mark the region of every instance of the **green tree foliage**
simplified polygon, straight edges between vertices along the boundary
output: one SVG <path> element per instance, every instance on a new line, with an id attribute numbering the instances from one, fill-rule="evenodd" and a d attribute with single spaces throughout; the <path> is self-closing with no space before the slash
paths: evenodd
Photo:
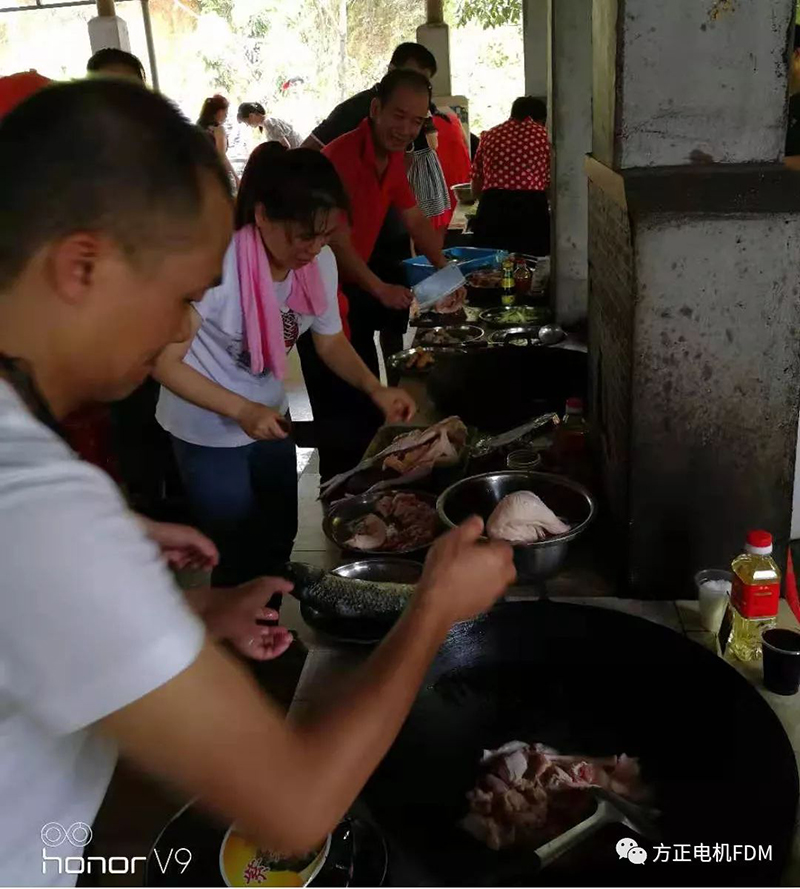
<path id="1" fill-rule="evenodd" d="M 492 28 L 510 24 L 520 24 L 522 17 L 522 0 L 456 0 L 456 22 L 459 27 L 474 21 L 486 28 Z"/>

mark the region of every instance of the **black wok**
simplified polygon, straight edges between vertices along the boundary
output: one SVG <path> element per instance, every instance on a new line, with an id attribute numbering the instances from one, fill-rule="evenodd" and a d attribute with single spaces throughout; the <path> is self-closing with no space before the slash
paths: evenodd
<path id="1" fill-rule="evenodd" d="M 642 619 L 596 607 L 543 602 L 502 604 L 486 617 L 456 627 L 446 641 L 398 739 L 367 787 L 366 798 L 374 816 L 392 840 L 394 866 L 406 869 L 392 881 L 428 885 L 775 885 L 788 853 L 797 810 L 798 780 L 793 750 L 776 716 L 754 688 L 727 663 L 675 632 Z M 640 867 L 618 859 L 613 846 L 631 830 L 612 825 L 536 877 L 535 864 L 517 851 L 490 852 L 455 826 L 466 811 L 464 794 L 474 783 L 481 750 L 515 739 L 544 742 L 564 752 L 597 755 L 626 753 L 640 757 L 645 778 L 655 792 L 665 844 L 772 846 L 772 861 L 746 863 L 654 863 L 655 849 L 642 839 L 650 860 Z"/>
<path id="2" fill-rule="evenodd" d="M 531 417 L 550 412 L 563 413 L 566 399 L 573 396 L 585 396 L 587 388 L 587 356 L 583 352 L 558 348 L 548 349 L 532 346 L 513 348 L 495 348 L 449 356 L 446 361 L 435 364 L 427 378 L 428 391 L 441 416 L 457 415 L 468 425 L 474 426 L 485 432 L 499 432 L 519 425 Z"/>

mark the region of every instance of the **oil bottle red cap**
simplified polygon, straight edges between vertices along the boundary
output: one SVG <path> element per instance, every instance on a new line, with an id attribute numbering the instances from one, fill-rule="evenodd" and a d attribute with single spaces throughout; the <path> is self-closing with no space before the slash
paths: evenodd
<path id="1" fill-rule="evenodd" d="M 771 533 L 761 530 L 748 531 L 746 541 L 749 546 L 761 549 L 771 547 L 773 544 L 773 539 Z"/>
<path id="2" fill-rule="evenodd" d="M 566 402 L 566 408 L 568 412 L 582 413 L 584 409 L 584 403 L 582 398 L 578 397 L 569 397 Z"/>

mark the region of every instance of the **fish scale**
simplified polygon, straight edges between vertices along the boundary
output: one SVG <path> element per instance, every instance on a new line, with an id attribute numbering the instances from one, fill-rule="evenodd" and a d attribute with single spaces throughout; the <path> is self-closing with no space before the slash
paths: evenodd
<path id="1" fill-rule="evenodd" d="M 365 581 L 337 576 L 320 569 L 300 563 L 293 562 L 288 564 L 286 571 L 287 576 L 294 584 L 293 594 L 301 601 L 319 610 L 349 618 L 390 618 L 402 612 L 410 600 L 415 586 L 407 584 Z"/>

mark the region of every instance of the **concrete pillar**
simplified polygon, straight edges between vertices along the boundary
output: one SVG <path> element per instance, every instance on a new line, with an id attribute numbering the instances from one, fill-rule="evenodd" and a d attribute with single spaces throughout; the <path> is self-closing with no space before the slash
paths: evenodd
<path id="1" fill-rule="evenodd" d="M 800 327 L 800 178 L 779 164 L 784 137 L 789 47 L 795 0 L 672 0 L 668 5 L 642 0 L 594 0 L 594 156 L 589 162 L 590 360 L 592 403 L 609 509 L 619 526 L 618 540 L 628 584 L 642 597 L 677 598 L 692 594 L 691 574 L 703 567 L 724 567 L 741 548 L 748 527 L 765 527 L 777 537 L 779 555 L 789 536 L 800 395 L 800 361 L 796 332 Z"/>
<path id="2" fill-rule="evenodd" d="M 445 96 L 450 96 L 452 91 L 451 86 L 451 78 L 449 40 L 449 29 L 445 22 L 423 24 L 417 28 L 417 41 L 429 49 L 436 58 L 438 70 L 432 81 L 434 95 Z"/>
<path id="3" fill-rule="evenodd" d="M 676 165 L 695 163 L 741 163 L 778 160 L 782 155 L 785 133 L 788 64 L 787 43 L 795 0 L 716 0 L 704 3 L 681 0 L 655 4 L 650 0 L 623 0 L 619 46 L 619 69 L 615 166 L 622 168 Z"/>
<path id="4" fill-rule="evenodd" d="M 549 73 L 549 47 L 548 16 L 549 0 L 523 0 L 523 27 L 525 78 L 525 94 L 547 101 Z"/>
<path id="5" fill-rule="evenodd" d="M 570 323 L 586 317 L 588 299 L 587 220 L 587 188 L 584 170 L 585 156 L 591 151 L 592 129 L 592 15 L 591 0 L 550 0 L 551 75 L 550 84 L 550 125 L 553 141 L 552 236 L 552 266 L 551 279 L 554 283 L 556 311 L 559 322 Z"/>
<path id="6" fill-rule="evenodd" d="M 97 7 L 98 15 L 88 22 L 91 50 L 93 54 L 101 49 L 112 47 L 130 52 L 130 43 L 127 26 L 124 20 L 115 14 L 114 0 L 97 0 Z"/>

